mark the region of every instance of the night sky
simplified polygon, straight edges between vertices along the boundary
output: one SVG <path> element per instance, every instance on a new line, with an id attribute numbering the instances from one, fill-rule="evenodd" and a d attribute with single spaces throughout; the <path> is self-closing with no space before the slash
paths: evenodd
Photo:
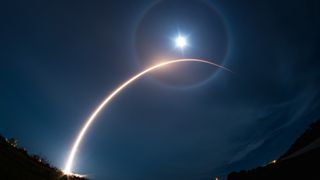
<path id="1" fill-rule="evenodd" d="M 320 5 L 319 1 L 240 1 L 234 0 L 214 1 L 117 1 L 13 1 L 0 2 L 0 133 L 7 137 L 16 137 L 19 145 L 26 148 L 28 152 L 41 155 L 55 166 L 63 168 L 72 144 L 83 123 L 104 97 L 129 77 L 161 59 L 190 58 L 199 58 L 222 64 L 236 73 L 232 73 L 202 65 L 189 63 L 160 70 L 144 77 L 122 92 L 99 117 L 88 132 L 77 154 L 73 169 L 77 173 L 88 175 L 91 179 L 134 180 L 177 180 L 205 180 L 216 175 L 225 176 L 231 171 L 250 168 L 265 164 L 280 156 L 311 122 L 320 118 Z M 189 44 L 184 50 L 176 49 L 173 40 L 179 33 L 186 36 Z"/>

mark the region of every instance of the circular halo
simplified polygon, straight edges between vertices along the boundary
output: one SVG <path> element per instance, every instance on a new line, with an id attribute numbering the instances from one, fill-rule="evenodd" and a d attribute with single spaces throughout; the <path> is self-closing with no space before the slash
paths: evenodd
<path id="1" fill-rule="evenodd" d="M 227 54 L 229 44 L 228 33 L 224 20 L 213 4 L 206 1 L 185 1 L 179 0 L 169 1 L 163 0 L 152 4 L 143 12 L 136 26 L 134 33 L 133 43 L 136 65 L 141 69 L 150 65 L 163 61 L 176 58 L 199 58 L 206 59 L 219 64 L 224 64 L 224 60 Z M 152 74 L 149 78 L 154 82 L 163 86 L 171 88 L 186 89 L 197 87 L 203 85 L 217 74 L 219 70 L 205 69 L 208 67 L 201 67 L 201 65 L 194 67 L 186 65 L 182 67 L 173 68 L 165 73 L 161 72 Z M 174 40 L 180 33 L 187 37 L 187 45 L 182 48 L 177 47 L 176 44 L 172 45 L 172 39 Z M 175 75 L 178 70 L 180 75 Z"/>

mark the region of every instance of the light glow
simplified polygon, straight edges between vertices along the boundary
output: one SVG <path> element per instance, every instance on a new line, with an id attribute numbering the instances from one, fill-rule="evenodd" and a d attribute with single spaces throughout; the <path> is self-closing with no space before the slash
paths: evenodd
<path id="1" fill-rule="evenodd" d="M 177 47 L 181 49 L 182 49 L 187 45 L 187 41 L 186 38 L 180 35 L 175 39 L 176 48 Z"/>
<path id="2" fill-rule="evenodd" d="M 177 63 L 188 62 L 192 62 L 203 63 L 211 65 L 222 69 L 227 71 L 232 72 L 231 70 L 215 63 L 209 61 L 198 59 L 175 59 L 177 60 L 172 60 L 160 63 L 150 67 L 135 75 L 126 81 L 109 94 L 101 103 L 90 116 L 85 122 L 78 135 L 73 145 L 66 163 L 65 168 L 63 172 L 66 174 L 73 174 L 72 171 L 72 167 L 75 156 L 81 142 L 83 138 L 86 134 L 88 129 L 102 109 L 107 106 L 110 101 L 119 93 L 129 85 L 133 82 L 149 72 L 150 72 L 159 68 L 173 64 Z"/>

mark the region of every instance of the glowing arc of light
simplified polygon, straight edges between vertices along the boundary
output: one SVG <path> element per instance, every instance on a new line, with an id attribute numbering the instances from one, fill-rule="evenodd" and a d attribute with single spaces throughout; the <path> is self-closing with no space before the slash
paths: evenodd
<path id="1" fill-rule="evenodd" d="M 125 82 L 109 94 L 96 109 L 86 121 L 80 132 L 77 137 L 76 140 L 73 145 L 66 163 L 64 171 L 65 174 L 72 174 L 71 170 L 76 152 L 82 140 L 88 129 L 99 113 L 118 93 L 134 81 L 138 79 L 144 75 L 145 74 L 161 67 L 176 63 L 183 62 L 195 62 L 208 64 L 225 70 L 231 72 L 233 72 L 227 68 L 222 66 L 215 63 L 204 60 L 198 59 L 175 59 L 177 60 L 172 60 L 160 63 L 156 65 L 150 67 L 137 74 Z"/>

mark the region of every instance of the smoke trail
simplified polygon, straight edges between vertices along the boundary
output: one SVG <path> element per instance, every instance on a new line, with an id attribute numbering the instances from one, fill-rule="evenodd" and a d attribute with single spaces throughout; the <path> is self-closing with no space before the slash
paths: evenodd
<path id="1" fill-rule="evenodd" d="M 119 93 L 130 84 L 141 77 L 145 74 L 161 67 L 176 63 L 185 62 L 195 62 L 208 64 L 225 70 L 231 72 L 233 72 L 230 70 L 220 65 L 205 60 L 197 59 L 175 59 L 177 60 L 172 60 L 161 63 L 150 67 L 144 70 L 123 83 L 123 84 L 118 87 L 107 96 L 91 115 L 85 122 L 85 123 L 77 137 L 76 140 L 73 145 L 66 163 L 64 171 L 65 174 L 72 174 L 71 170 L 72 168 L 74 157 L 75 159 L 76 152 L 82 140 L 90 126 L 92 124 L 96 117 L 105 106 Z"/>

